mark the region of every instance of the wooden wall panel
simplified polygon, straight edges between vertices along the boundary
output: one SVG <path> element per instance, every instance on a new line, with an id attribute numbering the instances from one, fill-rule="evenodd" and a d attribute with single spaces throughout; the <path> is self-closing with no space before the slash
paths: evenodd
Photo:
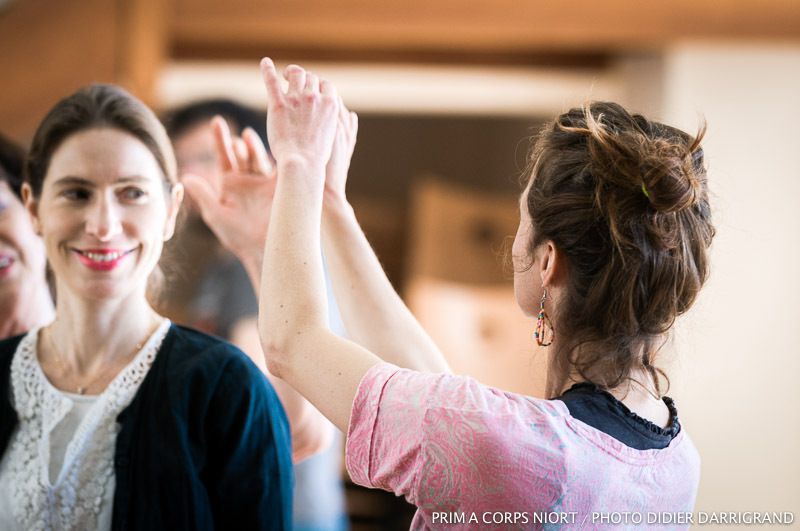
<path id="1" fill-rule="evenodd" d="M 0 14 L 0 69 L 3 73 L 3 81 L 0 85 L 0 131 L 10 135 L 21 141 L 29 140 L 36 126 L 47 110 L 63 96 L 85 84 L 94 81 L 110 81 L 114 79 L 115 65 L 114 46 L 116 31 L 113 3 L 102 0 L 83 0 L 79 2 L 65 2 L 57 0 L 29 0 L 10 3 Z"/>
<path id="2" fill-rule="evenodd" d="M 485 190 L 454 185 L 443 180 L 426 179 L 417 181 L 412 189 L 411 230 L 411 245 L 407 275 L 411 278 L 423 277 L 468 284 L 508 284 L 514 275 L 505 255 L 519 224 L 518 200 L 516 195 L 487 194 Z"/>
<path id="3" fill-rule="evenodd" d="M 152 104 L 153 89 L 160 65 L 166 55 L 166 20 L 159 0 L 83 0 L 76 2 L 57 0 L 14 0 L 0 10 L 0 69 L 3 73 L 3 81 L 0 85 L 0 131 L 24 143 L 30 140 L 39 122 L 50 107 L 63 97 L 80 87 L 92 82 L 114 82 L 125 86 L 147 102 Z"/>
<path id="4" fill-rule="evenodd" d="M 122 38 L 118 40 L 117 61 L 117 82 L 123 85 L 149 104 L 156 105 L 155 88 L 161 68 L 167 59 L 169 38 L 168 33 L 168 18 L 170 11 L 164 0 L 117 0 L 118 12 L 117 17 Z"/>

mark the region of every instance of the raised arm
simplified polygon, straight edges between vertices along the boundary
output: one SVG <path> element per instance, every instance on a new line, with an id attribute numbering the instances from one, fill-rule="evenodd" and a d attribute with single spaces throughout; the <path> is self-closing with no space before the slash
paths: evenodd
<path id="1" fill-rule="evenodd" d="M 203 219 L 221 243 L 240 260 L 248 274 L 257 293 L 260 287 L 263 251 L 269 224 L 269 216 L 275 189 L 275 164 L 257 133 L 249 128 L 244 130 L 241 138 L 232 136 L 226 121 L 218 115 L 211 121 L 219 159 L 222 167 L 221 180 L 217 182 L 213 177 L 184 174 L 181 179 L 187 191 L 198 204 Z"/>
<path id="2" fill-rule="evenodd" d="M 327 301 L 320 248 L 320 226 L 326 163 L 330 157 L 338 119 L 338 97 L 333 86 L 296 66 L 288 67 L 285 74 L 289 88 L 284 92 L 272 61 L 265 58 L 261 64 L 268 98 L 268 134 L 277 166 L 277 182 L 265 252 L 260 297 L 259 331 L 270 371 L 285 380 L 307 398 L 343 431 L 347 430 L 351 407 L 359 383 L 366 372 L 381 360 L 367 350 L 330 332 L 327 322 Z"/>
<path id="3" fill-rule="evenodd" d="M 323 204 L 323 244 L 336 299 L 349 337 L 386 361 L 402 367 L 425 372 L 451 372 L 443 355 L 404 303 L 389 281 L 379 261 L 359 225 L 345 194 L 346 181 L 357 132 L 357 117 L 340 102 L 338 125 L 330 159 L 327 165 Z"/>
<path id="4" fill-rule="evenodd" d="M 224 119 L 214 118 L 213 125 L 220 159 L 223 166 L 222 179 L 219 183 L 196 175 L 183 175 L 185 188 L 197 202 L 204 220 L 225 247 L 232 251 L 240 260 L 247 271 L 256 292 L 260 289 L 263 249 L 267 234 L 269 213 L 275 189 L 274 165 L 258 135 L 253 130 L 244 130 L 242 138 L 232 137 Z M 257 321 L 255 317 L 238 321 L 232 329 L 231 342 L 244 351 L 264 373 L 272 384 L 287 414 L 291 431 L 293 461 L 298 462 L 326 448 L 333 440 L 332 427 L 322 414 L 296 391 L 268 371 L 258 336 Z"/>

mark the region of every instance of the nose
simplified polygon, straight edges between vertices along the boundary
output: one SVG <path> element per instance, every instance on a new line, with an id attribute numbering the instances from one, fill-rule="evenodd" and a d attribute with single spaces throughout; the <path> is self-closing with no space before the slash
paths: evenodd
<path id="1" fill-rule="evenodd" d="M 112 199 L 104 197 L 99 197 L 87 210 L 85 228 L 86 232 L 99 240 L 104 242 L 109 241 L 122 231 L 121 221 L 121 217 L 118 204 Z"/>

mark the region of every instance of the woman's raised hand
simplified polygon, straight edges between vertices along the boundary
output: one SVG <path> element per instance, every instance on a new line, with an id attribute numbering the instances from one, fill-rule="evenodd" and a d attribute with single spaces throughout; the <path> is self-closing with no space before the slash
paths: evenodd
<path id="1" fill-rule="evenodd" d="M 345 200 L 345 187 L 350 164 L 356 141 L 358 126 L 358 118 L 356 113 L 349 111 L 340 98 L 338 117 L 338 123 L 330 158 L 326 167 L 325 192 L 326 199 L 339 200 Z"/>
<path id="2" fill-rule="evenodd" d="M 217 115 L 212 122 L 221 169 L 219 181 L 209 176 L 203 177 L 186 173 L 182 179 L 186 189 L 199 206 L 203 219 L 224 246 L 230 250 L 246 263 L 246 255 L 253 254 L 260 257 L 266 237 L 272 203 L 275 191 L 275 166 L 257 133 L 250 129 L 245 129 L 241 138 L 233 137 L 225 120 Z"/>
<path id="3" fill-rule="evenodd" d="M 325 167 L 330 157 L 338 120 L 339 108 L 339 98 L 333 85 L 296 65 L 289 65 L 283 73 L 288 85 L 285 91 L 281 86 L 279 76 L 271 59 L 263 58 L 261 64 L 261 69 L 267 93 L 268 112 L 267 123 L 267 131 L 272 153 L 278 166 L 279 177 L 283 174 L 282 167 L 289 165 L 299 165 L 306 170 L 296 174 L 308 180 L 310 184 L 321 187 Z"/>

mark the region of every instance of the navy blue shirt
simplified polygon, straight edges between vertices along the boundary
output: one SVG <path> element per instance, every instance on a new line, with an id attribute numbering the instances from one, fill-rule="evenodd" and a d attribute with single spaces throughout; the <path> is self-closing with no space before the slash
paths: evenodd
<path id="1" fill-rule="evenodd" d="M 257 367 L 240 351 L 226 342 L 184 327 L 172 325 L 147 375 L 129 406 L 118 415 L 120 430 L 116 443 L 114 462 L 116 486 L 114 495 L 112 530 L 132 530 L 291 529 L 293 475 L 289 425 L 283 409 L 272 387 Z M 5 452 L 18 419 L 11 402 L 10 365 L 21 336 L 0 341 L 0 455 Z"/>
<path id="2" fill-rule="evenodd" d="M 636 414 L 611 394 L 588 382 L 575 384 L 556 399 L 564 402 L 573 417 L 611 436 L 632 448 L 641 450 L 666 448 L 680 430 L 677 411 L 671 398 L 662 397 L 671 414 L 670 426 L 663 428 Z"/>

